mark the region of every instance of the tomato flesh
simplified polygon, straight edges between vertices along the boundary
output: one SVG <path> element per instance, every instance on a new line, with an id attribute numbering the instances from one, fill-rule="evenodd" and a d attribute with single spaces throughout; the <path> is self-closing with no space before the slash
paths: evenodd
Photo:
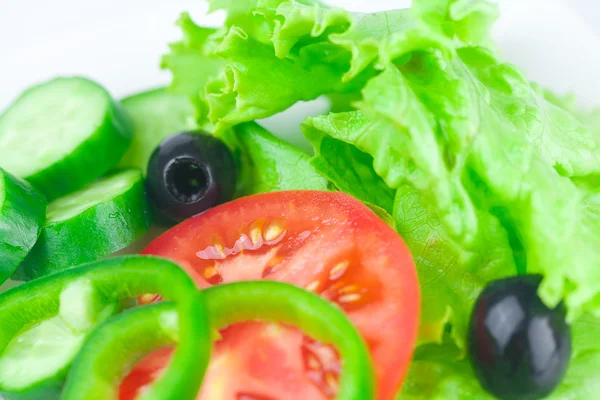
<path id="1" fill-rule="evenodd" d="M 399 236 L 360 202 L 343 193 L 302 191 L 269 193 L 243 198 L 212 209 L 173 228 L 152 242 L 143 252 L 171 259 L 179 263 L 195 280 L 200 288 L 234 281 L 267 279 L 291 283 L 319 294 L 344 310 L 366 341 L 373 359 L 376 371 L 378 399 L 392 399 L 399 388 L 407 370 L 416 340 L 419 309 L 419 287 L 415 268 L 409 251 Z M 295 328 L 275 323 L 252 321 L 233 325 L 222 331 L 198 399 L 273 400 L 331 399 L 336 396 L 341 362 L 334 348 L 312 340 Z M 133 399 L 157 376 L 168 361 L 169 351 L 161 350 L 147 357 L 137 365 L 121 386 L 121 399 Z"/>

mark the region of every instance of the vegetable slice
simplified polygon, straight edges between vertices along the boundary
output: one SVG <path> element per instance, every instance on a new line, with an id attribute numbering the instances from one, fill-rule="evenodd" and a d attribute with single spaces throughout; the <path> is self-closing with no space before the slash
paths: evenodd
<path id="1" fill-rule="evenodd" d="M 185 312 L 178 315 L 176 305 L 172 303 L 165 303 L 132 309 L 103 323 L 92 333 L 74 362 L 71 372 L 65 386 L 61 399 L 66 400 L 118 399 L 119 383 L 131 367 L 132 361 L 157 348 L 178 343 L 167 371 L 138 398 L 145 400 L 168 400 L 193 399 L 200 387 L 210 357 L 212 342 L 208 313 L 203 294 L 199 293 L 189 297 L 191 301 Z M 194 336 L 182 331 L 183 340 L 179 340 L 179 328 L 180 320 L 184 330 L 193 327 Z"/>
<path id="2" fill-rule="evenodd" d="M 136 94 L 121 100 L 122 106 L 132 120 L 134 128 L 133 140 L 129 149 L 118 165 L 124 168 L 136 167 L 140 169 L 145 173 L 150 156 L 158 144 L 169 135 L 182 131 L 188 131 L 197 128 L 194 118 L 195 111 L 191 102 L 185 97 L 172 93 L 165 88 L 161 88 Z"/>
<path id="3" fill-rule="evenodd" d="M 209 288 L 206 292 L 212 324 L 218 329 L 222 329 L 231 324 L 256 319 L 276 321 L 293 325 L 321 342 L 333 344 L 339 352 L 342 360 L 342 368 L 337 400 L 360 400 L 374 398 L 375 392 L 373 366 L 365 344 L 355 328 L 341 310 L 314 294 L 287 284 L 263 281 L 265 282 L 241 282 Z"/>
<path id="4" fill-rule="evenodd" d="M 59 78 L 33 87 L 23 93 L 0 117 L 0 166 L 16 176 L 28 180 L 51 200 L 76 190 L 92 182 L 112 168 L 124 154 L 131 142 L 131 132 L 128 120 L 106 90 L 97 84 L 84 78 Z"/>
<path id="5" fill-rule="evenodd" d="M 373 357 L 377 379 L 377 399 L 390 399 L 401 384 L 412 354 L 417 332 L 419 304 L 419 288 L 412 259 L 400 237 L 368 208 L 357 200 L 338 192 L 293 191 L 269 193 L 247 197 L 216 207 L 173 228 L 151 243 L 144 252 L 174 259 L 192 275 L 201 288 L 232 282 L 262 279 L 286 282 L 315 292 L 344 310 L 366 342 Z M 199 399 L 231 398 L 251 394 L 257 397 L 296 399 L 328 399 L 336 394 L 340 359 L 334 349 L 303 335 L 301 331 L 281 324 L 251 321 L 233 325 L 222 331 Z M 143 386 L 149 377 L 166 362 L 159 354 L 141 364 L 131 385 Z M 259 354 L 268 354 L 266 362 Z"/>
<path id="6" fill-rule="evenodd" d="M 373 370 L 366 347 L 355 329 L 340 310 L 315 295 L 292 286 L 274 282 L 245 282 L 219 286 L 203 292 L 208 304 L 213 329 L 222 329 L 230 324 L 252 319 L 271 320 L 293 324 L 312 336 L 335 345 L 340 351 L 343 361 L 343 368 L 339 399 L 371 399 L 374 393 Z M 177 332 L 177 321 L 173 305 L 168 303 L 161 303 L 125 313 L 107 322 L 93 333 L 75 362 L 65 390 L 64 400 L 89 399 L 109 399 L 115 397 L 114 382 L 119 381 L 133 356 L 141 354 L 139 350 L 171 344 L 176 340 L 171 336 Z M 169 391 L 159 395 L 158 400 L 194 398 L 195 394 L 191 389 L 186 396 L 181 391 L 182 382 L 186 387 L 195 383 L 196 392 L 201 382 L 201 377 L 183 374 L 173 381 Z M 176 365 L 174 360 L 170 362 L 167 371 L 177 370 L 182 371 L 197 370 L 196 364 L 205 365 L 208 361 L 207 354 L 186 351 L 188 365 Z M 122 384 L 121 397 L 128 397 L 133 394 L 127 394 L 128 380 L 135 379 L 133 374 Z M 145 387 L 141 398 L 147 398 L 148 392 Z M 115 354 L 120 354 L 115 368 Z M 123 343 L 129 343 L 122 351 Z M 177 346 L 175 352 L 182 350 Z"/>
<path id="7" fill-rule="evenodd" d="M 126 247 L 142 236 L 151 226 L 151 216 L 144 190 L 144 181 L 140 170 L 127 170 L 108 177 L 72 194 L 59 199 L 49 204 L 45 225 L 38 241 L 16 273 L 16 277 L 26 280 L 37 278 L 76 265 L 100 259 Z"/>
<path id="8" fill-rule="evenodd" d="M 13 273 L 35 244 L 41 231 L 45 216 L 46 208 L 46 201 L 42 194 L 33 188 L 27 183 L 13 176 L 0 168 L 0 284 L 6 281 Z"/>
<path id="9" fill-rule="evenodd" d="M 115 312 L 117 300 L 135 297 L 147 293 L 159 293 L 166 299 L 176 301 L 181 323 L 180 342 L 199 343 L 190 338 L 203 334 L 207 328 L 207 322 L 197 317 L 203 315 L 202 304 L 193 300 L 198 295 L 195 285 L 178 266 L 166 260 L 150 257 L 131 256 L 110 259 L 88 264 L 18 286 L 0 295 L 0 393 L 5 399 L 26 398 L 53 400 L 83 340 L 98 323 Z M 49 349 L 39 338 L 50 332 L 52 344 Z"/>

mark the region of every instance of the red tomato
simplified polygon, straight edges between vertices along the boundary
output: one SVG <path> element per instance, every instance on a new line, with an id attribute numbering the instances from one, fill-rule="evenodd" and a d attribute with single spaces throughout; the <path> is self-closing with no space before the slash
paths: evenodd
<path id="1" fill-rule="evenodd" d="M 411 358 L 417 335 L 420 296 L 416 271 L 409 251 L 399 236 L 362 203 L 343 193 L 305 191 L 301 192 L 278 192 L 246 197 L 212 209 L 180 224 L 156 239 L 142 252 L 172 259 L 185 268 L 201 288 L 233 281 L 267 279 L 288 282 L 319 294 L 344 310 L 368 344 L 376 370 L 378 399 L 392 399 L 402 383 Z M 279 324 L 254 321 L 236 324 L 221 332 L 222 338 L 218 341 L 198 400 L 316 400 L 333 398 L 336 394 L 341 362 L 334 348 L 312 340 L 295 328 Z M 152 354 L 139 363 L 121 385 L 121 399 L 131 399 L 160 373 L 161 369 L 168 361 L 169 354 L 163 350 Z"/>

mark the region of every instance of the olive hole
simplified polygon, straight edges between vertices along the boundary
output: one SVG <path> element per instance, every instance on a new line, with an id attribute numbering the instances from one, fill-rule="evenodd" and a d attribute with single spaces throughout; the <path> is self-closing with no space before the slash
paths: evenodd
<path id="1" fill-rule="evenodd" d="M 196 160 L 191 158 L 180 158 L 171 163 L 167 168 L 166 175 L 166 181 L 168 190 L 173 197 L 180 202 L 185 203 L 192 203 L 197 201 L 203 197 L 208 189 L 210 178 L 204 166 Z"/>

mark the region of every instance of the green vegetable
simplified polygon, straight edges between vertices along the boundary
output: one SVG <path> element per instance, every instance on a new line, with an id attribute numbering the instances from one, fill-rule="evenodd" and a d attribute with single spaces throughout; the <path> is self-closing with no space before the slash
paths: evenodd
<path id="1" fill-rule="evenodd" d="M 297 327 L 318 340 L 335 345 L 340 353 L 343 363 L 338 400 L 360 400 L 374 398 L 374 374 L 367 348 L 359 334 L 341 310 L 315 295 L 291 285 L 277 282 L 258 281 L 233 283 L 210 288 L 202 292 L 208 307 L 212 329 L 221 330 L 234 323 L 257 319 L 287 323 Z M 85 399 L 110 399 L 118 397 L 118 384 L 127 373 L 133 359 L 138 359 L 152 349 L 177 343 L 178 320 L 174 305 L 170 303 L 163 303 L 129 311 L 107 321 L 93 332 L 74 363 L 62 398 L 66 400 Z M 166 378 L 165 374 L 159 383 L 153 383 L 151 396 L 147 391 L 142 399 L 194 399 L 202 381 L 202 373 L 189 374 L 189 371 L 205 371 L 195 365 L 206 366 L 209 355 L 203 335 L 198 337 L 195 349 L 183 349 L 181 342 L 177 345 L 174 357 L 167 368 L 168 374 L 174 371 L 180 374 Z M 183 356 L 176 362 L 178 352 Z M 195 317 L 200 323 L 206 319 Z M 165 384 L 158 391 L 156 386 Z"/>
<path id="2" fill-rule="evenodd" d="M 419 338 L 420 342 L 441 342 L 447 324 L 452 324 L 452 336 L 461 349 L 465 343 L 468 323 L 473 306 L 481 290 L 487 282 L 516 274 L 516 269 L 514 257 L 507 234 L 498 220 L 489 212 L 477 210 L 477 216 L 480 221 L 481 238 L 470 247 L 461 247 L 451 240 L 437 216 L 429 212 L 421 195 L 416 189 L 408 185 L 404 185 L 397 190 L 394 217 L 397 229 L 413 253 L 421 285 L 422 305 Z"/>
<path id="3" fill-rule="evenodd" d="M 81 188 L 104 174 L 114 166 L 124 154 L 131 142 L 131 132 L 128 120 L 106 90 L 95 83 L 83 78 L 59 78 L 35 86 L 24 92 L 0 117 L 0 167 L 16 176 L 27 180 L 43 193 L 48 199 L 52 200 Z"/>
<path id="4" fill-rule="evenodd" d="M 384 209 L 374 204 L 363 201 L 364 204 L 371 209 L 372 212 L 390 227 L 393 229 L 397 228 L 394 220 L 392 216 Z"/>
<path id="5" fill-rule="evenodd" d="M 178 314 L 176 304 L 169 302 L 135 308 L 108 320 L 93 331 L 75 360 L 62 394 L 61 399 L 67 400 L 118 399 L 119 383 L 126 375 L 134 362 L 153 350 L 163 347 L 178 344 L 166 371 L 140 398 L 145 400 L 194 399 L 200 388 L 210 357 L 212 344 L 209 319 L 203 295 L 199 293 L 188 297 L 189 305 Z M 180 333 L 180 324 L 184 330 Z"/>
<path id="6" fill-rule="evenodd" d="M 126 170 L 103 179 L 79 191 L 54 201 L 48 205 L 46 222 L 38 241 L 16 273 L 17 278 L 28 280 L 56 272 L 72 266 L 100 259 L 128 246 L 141 237 L 149 228 L 151 224 L 150 210 L 145 194 L 143 176 L 139 170 Z"/>
<path id="7" fill-rule="evenodd" d="M 110 259 L 84 265 L 16 287 L 0 295 L 0 395 L 7 399 L 51 399 L 55 398 L 70 367 L 83 342 L 96 325 L 117 311 L 118 301 L 148 293 L 158 293 L 166 299 L 176 301 L 181 323 L 179 338 L 181 343 L 189 343 L 193 351 L 202 343 L 198 339 L 207 331 L 206 322 L 202 317 L 202 303 L 195 300 L 197 296 L 196 286 L 183 270 L 169 261 L 151 257 L 131 256 Z M 201 377 L 199 364 L 194 371 Z"/>
<path id="8" fill-rule="evenodd" d="M 162 88 L 133 95 L 121 100 L 122 107 L 132 120 L 134 128 L 133 142 L 118 166 L 125 168 L 139 168 L 145 173 L 150 155 L 161 141 L 172 134 L 197 128 L 194 119 L 194 109 L 192 105 L 185 97 L 174 94 Z"/>
<path id="9" fill-rule="evenodd" d="M 298 149 L 276 137 L 256 123 L 246 123 L 237 126 L 230 131 L 225 132 L 221 137 L 232 151 L 239 171 L 236 194 L 237 197 L 266 192 L 289 190 L 327 190 L 328 182 L 310 165 L 310 156 Z"/>
<path id="10" fill-rule="evenodd" d="M 179 93 L 189 96 L 197 108 L 200 124 L 208 129 L 220 131 L 237 124 L 267 117 L 284 110 L 300 100 L 312 100 L 325 93 L 350 91 L 356 86 L 340 82 L 345 68 L 350 66 L 351 51 L 328 44 L 325 39 L 322 46 L 318 39 L 286 57 L 286 52 L 294 46 L 297 30 L 312 32 L 316 38 L 331 30 L 348 25 L 346 13 L 341 11 L 329 12 L 323 16 L 324 24 L 318 25 L 311 19 L 320 12 L 316 7 L 284 1 L 242 1 L 234 5 L 230 2 L 211 1 L 211 9 L 227 8 L 231 11 L 226 26 L 219 30 L 199 27 L 184 13 L 179 22 L 184 34 L 183 40 L 171 45 L 171 52 L 163 58 L 163 66 L 173 71 L 173 89 Z M 288 17 L 290 22 L 283 22 Z"/>
<path id="11" fill-rule="evenodd" d="M 220 329 L 234 323 L 257 319 L 275 321 L 294 325 L 310 336 L 325 343 L 331 343 L 337 348 L 343 361 L 337 400 L 360 400 L 373 398 L 375 393 L 373 368 L 367 348 L 361 337 L 342 311 L 318 296 L 292 285 L 267 281 L 256 282 L 239 282 L 206 289 L 207 301 L 213 327 Z"/>
<path id="12" fill-rule="evenodd" d="M 44 197 L 27 183 L 11 175 L 0 168 L 0 285 L 10 277 L 32 248 L 39 237 L 45 216 L 46 208 L 46 201 Z"/>
<path id="13" fill-rule="evenodd" d="M 313 167 L 341 190 L 363 201 L 376 204 L 391 214 L 393 210 L 395 193 L 373 169 L 373 157 L 355 146 L 340 140 L 336 136 L 336 132 L 343 132 L 348 130 L 348 126 L 361 123 L 350 117 L 337 118 L 315 117 L 307 120 L 303 125 L 303 132 L 315 149 L 315 155 L 311 161 Z"/>

